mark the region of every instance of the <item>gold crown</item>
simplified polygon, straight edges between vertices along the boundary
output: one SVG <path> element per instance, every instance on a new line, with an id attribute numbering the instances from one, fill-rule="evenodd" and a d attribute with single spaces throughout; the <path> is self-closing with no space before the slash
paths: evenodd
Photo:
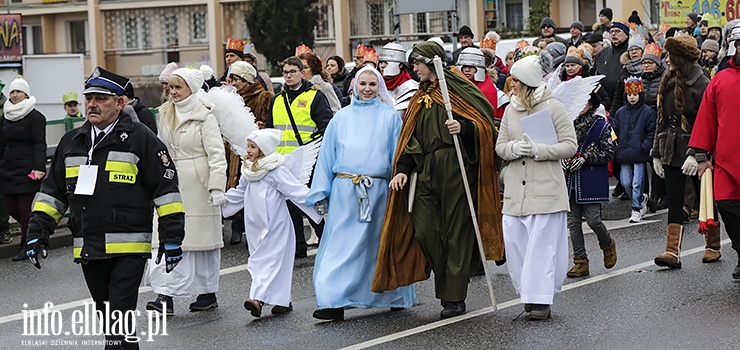
<path id="1" fill-rule="evenodd" d="M 364 57 L 366 53 L 368 48 L 362 44 L 359 44 L 357 47 L 355 55 L 357 57 Z"/>
<path id="2" fill-rule="evenodd" d="M 242 52 L 244 52 L 244 49 L 245 45 L 243 41 L 239 39 L 235 39 L 229 38 L 227 42 L 226 49 L 227 50 L 232 50 Z"/>
<path id="3" fill-rule="evenodd" d="M 496 49 L 497 44 L 493 39 L 487 38 L 482 38 L 480 41 L 480 49 L 490 49 L 495 51 Z"/>
<path id="4" fill-rule="evenodd" d="M 525 48 L 525 47 L 529 46 L 529 42 L 525 40 L 521 40 L 517 42 L 515 49 Z"/>
<path id="5" fill-rule="evenodd" d="M 311 48 L 304 44 L 299 45 L 301 46 L 296 47 L 295 52 L 295 56 L 299 56 L 304 53 L 310 53 L 312 52 Z"/>
<path id="6" fill-rule="evenodd" d="M 653 55 L 659 58 L 661 57 L 662 50 L 661 50 L 660 46 L 654 43 L 652 43 L 645 46 L 644 55 Z"/>
<path id="7" fill-rule="evenodd" d="M 642 92 L 643 90 L 642 78 L 632 76 L 625 80 L 624 91 L 627 94 L 638 94 Z"/>
<path id="8" fill-rule="evenodd" d="M 366 51 L 363 57 L 363 63 L 368 62 L 372 62 L 376 65 L 378 64 L 379 60 L 379 59 L 378 55 L 373 47 L 366 47 Z"/>

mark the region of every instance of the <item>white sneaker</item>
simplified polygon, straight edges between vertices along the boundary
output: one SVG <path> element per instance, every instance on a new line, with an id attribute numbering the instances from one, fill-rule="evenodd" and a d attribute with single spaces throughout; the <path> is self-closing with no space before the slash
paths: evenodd
<path id="1" fill-rule="evenodd" d="M 648 196 L 644 194 L 643 193 L 643 197 L 642 206 L 639 212 L 640 213 L 640 217 L 644 217 L 647 212 L 648 208 L 647 204 L 648 198 Z"/>
<path id="2" fill-rule="evenodd" d="M 634 210 L 633 209 L 629 222 L 632 223 L 637 223 L 641 221 L 642 220 L 642 216 L 640 213 L 640 211 Z"/>
<path id="3" fill-rule="evenodd" d="M 311 235 L 309 239 L 306 241 L 307 245 L 311 246 L 318 245 L 319 243 L 319 239 L 316 233 L 312 226 L 311 228 Z"/>

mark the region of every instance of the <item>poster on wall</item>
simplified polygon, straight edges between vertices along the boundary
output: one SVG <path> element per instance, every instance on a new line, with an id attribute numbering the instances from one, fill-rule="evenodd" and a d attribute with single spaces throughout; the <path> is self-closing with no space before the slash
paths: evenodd
<path id="1" fill-rule="evenodd" d="M 708 21 L 709 27 L 719 27 L 723 26 L 729 21 L 740 19 L 740 0 L 661 0 L 661 9 L 660 14 L 661 24 L 667 24 L 673 27 L 683 28 L 687 27 L 686 22 L 686 18 L 689 13 L 695 12 L 703 15 L 702 19 Z"/>
<path id="2" fill-rule="evenodd" d="M 2 14 L 0 17 L 0 63 L 13 62 L 20 62 L 22 59 L 22 48 L 21 33 L 22 29 L 21 22 L 21 14 Z"/>

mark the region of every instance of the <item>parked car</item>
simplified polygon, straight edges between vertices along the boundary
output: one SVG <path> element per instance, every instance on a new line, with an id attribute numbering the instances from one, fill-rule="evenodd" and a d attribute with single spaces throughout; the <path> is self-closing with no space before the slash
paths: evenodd
<path id="1" fill-rule="evenodd" d="M 285 83 L 284 77 L 280 76 L 276 77 L 270 77 L 274 92 L 276 95 L 282 92 L 284 81 Z"/>

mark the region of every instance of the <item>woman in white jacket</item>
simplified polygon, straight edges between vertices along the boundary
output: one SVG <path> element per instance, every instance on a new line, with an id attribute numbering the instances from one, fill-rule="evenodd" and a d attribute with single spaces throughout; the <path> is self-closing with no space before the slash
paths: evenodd
<path id="1" fill-rule="evenodd" d="M 157 300 L 147 303 L 146 309 L 173 314 L 172 297 L 191 297 L 197 294 L 197 300 L 189 306 L 192 312 L 207 310 L 218 306 L 215 294 L 218 289 L 220 262 L 220 250 L 223 246 L 221 214 L 220 207 L 225 201 L 224 192 L 226 181 L 226 162 L 221 133 L 216 118 L 197 95 L 204 81 L 203 74 L 197 69 L 181 68 L 174 71 L 169 81 L 170 99 L 160 109 L 159 136 L 167 147 L 177 169 L 182 199 L 186 215 L 186 232 L 182 247 L 184 257 L 178 269 L 166 274 L 163 265 L 150 264 L 148 279 L 154 291 L 159 294 Z M 170 162 L 163 154 L 162 162 Z M 153 242 L 153 247 L 159 247 L 158 242 Z M 163 305 L 166 301 L 166 311 Z"/>
<path id="2" fill-rule="evenodd" d="M 565 179 L 559 160 L 572 156 L 577 150 L 575 130 L 563 104 L 555 99 L 542 81 L 549 56 L 528 56 L 516 62 L 511 69 L 514 85 L 512 97 L 503 117 L 495 149 L 500 156 L 509 163 L 504 174 L 503 229 L 507 264 L 512 281 L 531 320 L 549 319 L 554 293 L 559 292 L 565 278 L 568 266 L 567 215 L 569 203 Z M 520 121 L 523 117 L 548 109 L 558 140 L 555 144 L 535 143 L 525 134 Z"/>

